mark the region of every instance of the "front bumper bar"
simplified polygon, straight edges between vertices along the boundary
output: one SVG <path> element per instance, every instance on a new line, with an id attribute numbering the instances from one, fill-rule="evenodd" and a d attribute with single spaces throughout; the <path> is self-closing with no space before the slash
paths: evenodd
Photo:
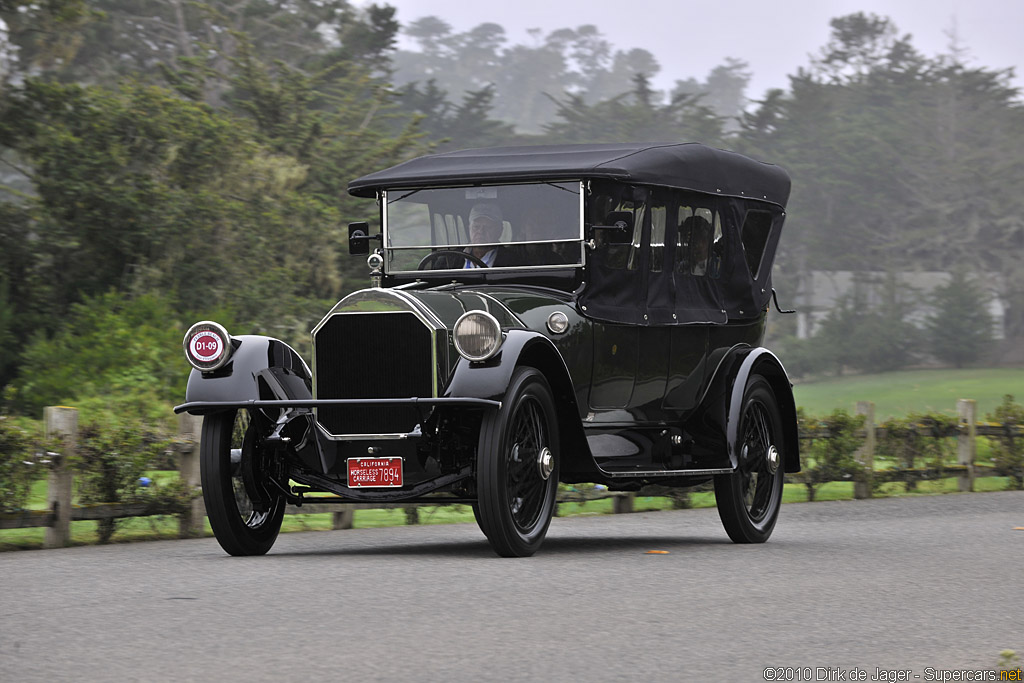
<path id="1" fill-rule="evenodd" d="M 414 397 L 408 398 L 358 399 L 306 399 L 260 400 L 253 399 L 242 401 L 198 401 L 188 402 L 174 407 L 174 413 L 199 411 L 206 412 L 236 408 L 314 408 L 319 406 L 336 405 L 364 406 L 371 405 L 460 405 L 501 408 L 501 402 L 489 399 L 461 397 L 423 398 Z"/>

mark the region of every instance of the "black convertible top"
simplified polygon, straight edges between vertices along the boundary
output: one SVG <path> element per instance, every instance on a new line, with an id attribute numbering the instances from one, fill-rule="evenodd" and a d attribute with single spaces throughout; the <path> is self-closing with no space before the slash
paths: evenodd
<path id="1" fill-rule="evenodd" d="M 789 175 L 778 166 L 757 161 L 737 153 L 716 149 L 697 143 L 618 143 L 480 148 L 423 156 L 359 178 L 349 183 L 348 190 L 354 196 L 373 197 L 378 189 L 435 187 L 444 185 L 547 180 L 579 180 L 603 178 L 638 184 L 677 188 L 771 202 L 784 207 L 790 192 Z"/>

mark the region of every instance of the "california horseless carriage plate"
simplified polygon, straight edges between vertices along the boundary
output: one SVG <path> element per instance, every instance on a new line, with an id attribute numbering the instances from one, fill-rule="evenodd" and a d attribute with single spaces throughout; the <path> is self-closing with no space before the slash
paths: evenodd
<path id="1" fill-rule="evenodd" d="M 477 149 L 422 157 L 352 181 L 349 193 L 379 202 L 380 231 L 363 222 L 349 225 L 349 249 L 367 255 L 372 286 L 343 297 L 314 328 L 311 365 L 280 340 L 262 336 L 234 336 L 214 321 L 197 322 L 184 337 L 185 354 L 193 367 L 184 404 L 175 410 L 204 415 L 201 443 L 202 486 L 210 523 L 222 547 L 232 555 L 266 554 L 278 535 L 286 503 L 302 504 L 313 491 L 334 494 L 316 502 L 469 504 L 496 554 L 530 556 L 542 545 L 555 509 L 558 483 L 595 482 L 614 490 L 637 491 L 648 485 L 691 487 L 711 481 L 727 535 L 740 544 L 762 542 L 770 537 L 779 513 L 784 473 L 800 470 L 796 418 L 790 382 L 780 360 L 762 345 L 772 288 L 771 271 L 791 183 L 783 169 L 694 143 L 654 145 L 612 144 Z"/>

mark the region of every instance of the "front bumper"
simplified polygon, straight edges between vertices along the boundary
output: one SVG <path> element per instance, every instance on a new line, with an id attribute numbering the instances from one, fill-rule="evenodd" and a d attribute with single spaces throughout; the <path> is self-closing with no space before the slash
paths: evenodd
<path id="1" fill-rule="evenodd" d="M 174 407 L 174 413 L 188 412 L 192 414 L 202 414 L 230 409 L 249 408 L 314 408 L 319 406 L 338 405 L 364 406 L 377 405 L 412 405 L 431 406 L 440 405 L 447 406 L 458 405 L 500 408 L 502 402 L 488 399 L 455 397 L 429 398 L 410 398 L 362 399 L 302 399 L 223 401 L 198 401 L 188 402 Z"/>

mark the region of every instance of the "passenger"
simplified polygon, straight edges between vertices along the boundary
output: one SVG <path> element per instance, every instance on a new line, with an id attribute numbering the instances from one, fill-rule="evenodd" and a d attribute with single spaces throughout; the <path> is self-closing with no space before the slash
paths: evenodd
<path id="1" fill-rule="evenodd" d="M 684 257 L 682 271 L 699 276 L 710 275 L 717 278 L 718 265 L 716 259 L 710 264 L 709 259 L 711 248 L 711 225 L 708 220 L 701 216 L 695 215 L 684 220 L 679 229 L 681 240 L 690 247 Z"/>

